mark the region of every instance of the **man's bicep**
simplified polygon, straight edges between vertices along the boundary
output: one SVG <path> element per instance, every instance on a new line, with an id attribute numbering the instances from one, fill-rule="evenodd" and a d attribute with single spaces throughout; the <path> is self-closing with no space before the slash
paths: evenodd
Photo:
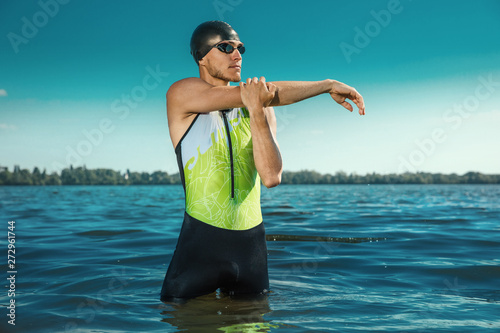
<path id="1" fill-rule="evenodd" d="M 189 78 L 177 82 L 172 85 L 167 93 L 167 107 L 171 107 L 186 113 L 204 113 L 219 110 L 243 106 L 241 100 L 239 87 L 232 86 L 216 87 L 198 78 Z"/>

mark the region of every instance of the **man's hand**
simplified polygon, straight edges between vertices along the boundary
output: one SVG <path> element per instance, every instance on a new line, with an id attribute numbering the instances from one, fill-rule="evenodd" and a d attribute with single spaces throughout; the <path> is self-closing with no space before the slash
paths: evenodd
<path id="1" fill-rule="evenodd" d="M 241 98 L 243 103 L 249 110 L 260 109 L 267 107 L 271 102 L 275 96 L 276 88 L 274 84 L 270 83 L 266 83 L 264 76 L 259 78 L 255 77 L 252 79 L 248 78 L 246 83 L 240 82 L 240 90 Z"/>
<path id="2" fill-rule="evenodd" d="M 345 100 L 350 99 L 356 104 L 359 109 L 359 114 L 364 116 L 365 112 L 365 107 L 363 98 L 354 88 L 347 85 L 338 81 L 332 80 L 333 86 L 329 92 L 334 100 L 345 108 L 352 112 L 353 108 L 351 104 Z"/>

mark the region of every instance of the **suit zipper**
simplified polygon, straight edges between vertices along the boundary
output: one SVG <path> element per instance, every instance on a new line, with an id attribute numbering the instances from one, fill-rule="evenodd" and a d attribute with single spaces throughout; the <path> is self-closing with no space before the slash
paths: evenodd
<path id="1" fill-rule="evenodd" d="M 233 155 L 231 138 L 228 123 L 227 117 L 225 112 L 222 112 L 222 117 L 223 115 L 226 130 L 226 134 L 228 139 L 229 147 L 230 162 L 231 170 L 231 198 L 234 198 L 234 170 Z"/>

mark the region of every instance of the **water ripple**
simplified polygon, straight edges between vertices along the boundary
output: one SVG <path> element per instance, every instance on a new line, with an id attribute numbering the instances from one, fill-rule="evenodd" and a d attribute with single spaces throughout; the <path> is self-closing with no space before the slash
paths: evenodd
<path id="1" fill-rule="evenodd" d="M 175 247 L 182 222 L 184 206 L 183 186 L 77 187 L 0 187 L 0 215 L 16 222 L 16 261 L 18 272 L 16 287 L 19 332 L 175 332 L 180 330 L 201 331 L 295 332 L 322 331 L 358 332 L 371 331 L 423 332 L 434 331 L 486 332 L 499 330 L 500 292 L 498 285 L 500 278 L 500 230 L 498 224 L 500 213 L 500 186 L 465 185 L 441 186 L 352 186 L 288 185 L 270 189 L 262 188 L 262 206 L 267 238 L 270 294 L 260 299 L 239 299 L 215 293 L 178 305 L 164 304 L 159 301 L 160 288 Z M 0 331 L 7 332 L 6 321 L 1 320 Z M 1 307 L 8 306 L 6 295 L 0 299 Z M 7 248 L 6 237 L 0 239 L 0 247 Z M 1 267 L 6 272 L 6 262 Z"/>

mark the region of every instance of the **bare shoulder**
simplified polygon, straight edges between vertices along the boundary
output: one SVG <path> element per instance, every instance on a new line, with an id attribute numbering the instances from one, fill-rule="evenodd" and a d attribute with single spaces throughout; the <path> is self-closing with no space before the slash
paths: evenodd
<path id="1" fill-rule="evenodd" d="M 192 94 L 194 89 L 195 90 L 206 88 L 210 85 L 200 78 L 195 77 L 191 77 L 180 80 L 176 82 L 171 85 L 167 92 L 167 102 L 169 99 L 174 100 L 183 97 L 188 94 Z"/>
<path id="2" fill-rule="evenodd" d="M 194 84 L 195 85 L 206 83 L 205 81 L 198 77 L 188 77 L 190 78 L 185 78 L 175 82 L 175 83 L 172 84 L 169 90 L 174 89 L 184 88 Z"/>
<path id="3" fill-rule="evenodd" d="M 167 106 L 167 116 L 170 135 L 174 149 L 193 120 L 196 114 L 188 111 L 186 105 L 186 101 L 192 100 L 192 94 L 201 89 L 207 83 L 199 78 L 192 77 L 180 80 L 171 85 L 166 94 Z"/>
<path id="4" fill-rule="evenodd" d="M 172 84 L 168 90 L 166 94 L 167 108 L 167 113 L 169 117 L 181 114 L 182 117 L 184 117 L 184 111 L 185 103 L 191 99 L 192 94 L 199 90 L 199 87 L 207 83 L 200 78 L 192 77 L 180 80 Z"/>

